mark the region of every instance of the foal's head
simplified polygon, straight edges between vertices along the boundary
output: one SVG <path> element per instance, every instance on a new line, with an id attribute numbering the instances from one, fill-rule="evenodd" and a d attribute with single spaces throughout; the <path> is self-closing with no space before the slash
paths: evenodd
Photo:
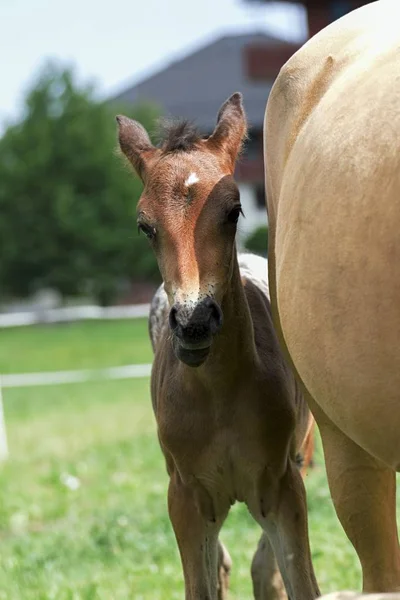
<path id="1" fill-rule="evenodd" d="M 241 211 L 239 192 L 233 177 L 235 162 L 246 132 L 246 120 L 240 94 L 236 93 L 225 102 L 218 113 L 216 128 L 210 137 L 203 139 L 192 126 L 186 123 L 178 123 L 170 128 L 160 149 L 153 146 L 145 129 L 138 123 L 122 116 L 118 116 L 120 147 L 144 183 L 144 189 L 138 205 L 138 227 L 149 239 L 156 255 L 171 308 L 169 320 L 174 339 L 174 348 L 179 359 L 192 366 L 199 366 L 206 358 L 214 336 L 221 328 L 223 319 L 221 304 L 232 274 L 236 227 Z"/>

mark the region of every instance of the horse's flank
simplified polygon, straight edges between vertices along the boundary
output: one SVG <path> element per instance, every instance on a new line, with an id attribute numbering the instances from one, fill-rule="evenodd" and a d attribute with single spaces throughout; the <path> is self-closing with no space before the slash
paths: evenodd
<path id="1" fill-rule="evenodd" d="M 396 525 L 395 472 L 400 466 L 400 345 L 400 239 L 399 235 L 400 213 L 400 34 L 397 2 L 382 0 L 368 5 L 335 22 L 312 39 L 284 66 L 270 95 L 265 123 L 266 173 L 269 220 L 269 274 L 272 306 L 279 337 L 308 395 L 309 402 L 321 430 L 330 487 L 338 514 L 362 562 L 365 591 L 400 591 L 400 556 Z"/>

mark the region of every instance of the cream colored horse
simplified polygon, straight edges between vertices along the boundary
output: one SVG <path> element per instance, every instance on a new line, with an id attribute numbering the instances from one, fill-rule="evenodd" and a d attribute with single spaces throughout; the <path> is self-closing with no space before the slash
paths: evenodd
<path id="1" fill-rule="evenodd" d="M 270 224 L 269 275 L 275 320 L 291 360 L 309 395 L 309 402 L 321 430 L 330 487 L 338 516 L 361 561 L 364 592 L 400 590 L 400 556 L 395 513 L 395 472 L 400 469 L 400 1 L 382 0 L 349 14 L 315 36 L 283 67 L 270 96 L 265 125 L 267 197 Z"/>

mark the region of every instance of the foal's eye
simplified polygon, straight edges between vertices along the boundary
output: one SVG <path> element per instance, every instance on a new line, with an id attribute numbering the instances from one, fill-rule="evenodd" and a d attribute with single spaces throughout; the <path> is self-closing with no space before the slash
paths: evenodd
<path id="1" fill-rule="evenodd" d="M 156 232 L 155 228 L 147 224 L 142 222 L 138 222 L 138 231 L 144 233 L 148 239 L 154 239 Z"/>
<path id="2" fill-rule="evenodd" d="M 227 221 L 230 223 L 236 224 L 238 221 L 240 215 L 243 215 L 242 207 L 239 205 L 231 209 L 227 216 Z"/>

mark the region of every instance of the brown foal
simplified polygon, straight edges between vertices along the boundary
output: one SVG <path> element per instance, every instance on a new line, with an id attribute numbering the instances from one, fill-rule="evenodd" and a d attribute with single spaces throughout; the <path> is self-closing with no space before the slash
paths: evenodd
<path id="1" fill-rule="evenodd" d="M 151 391 L 160 444 L 165 456 L 170 480 L 168 495 L 169 513 L 181 555 L 187 600 L 214 600 L 225 597 L 230 567 L 229 555 L 218 540 L 219 532 L 232 504 L 243 501 L 264 532 L 253 562 L 252 571 L 255 597 L 259 599 L 275 598 L 279 592 L 276 582 L 275 556 L 289 597 L 293 600 L 311 600 L 319 595 L 310 556 L 305 490 L 296 459 L 304 444 L 309 448 L 312 422 L 307 406 L 281 353 L 272 323 L 268 293 L 266 261 L 257 257 L 237 255 L 235 243 L 237 224 L 241 211 L 239 191 L 233 177 L 235 162 L 246 132 L 246 121 L 240 94 L 234 94 L 221 108 L 213 134 L 205 140 L 186 122 L 171 127 L 161 148 L 153 147 L 143 126 L 124 117 L 118 117 L 120 147 L 142 179 L 145 187 L 138 206 L 138 225 L 148 238 L 156 254 L 164 283 L 153 300 L 150 317 L 150 332 L 155 355 L 151 381 Z"/>

